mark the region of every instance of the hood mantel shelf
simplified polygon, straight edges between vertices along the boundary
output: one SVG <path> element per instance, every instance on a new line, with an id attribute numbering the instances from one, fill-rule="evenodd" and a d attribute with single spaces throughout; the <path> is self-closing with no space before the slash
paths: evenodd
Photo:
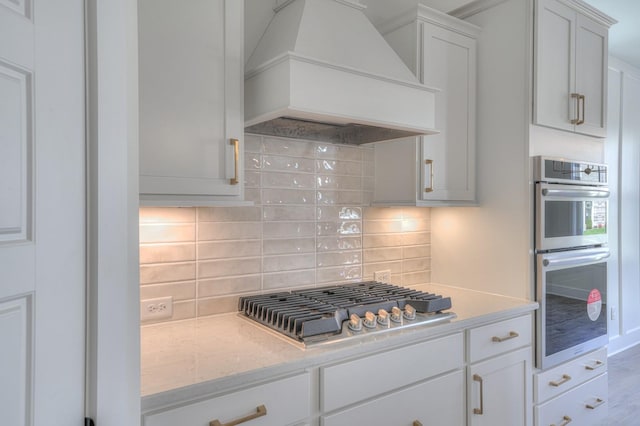
<path id="1" fill-rule="evenodd" d="M 246 64 L 245 83 L 245 131 L 254 133 L 341 143 L 359 144 L 426 134 L 438 133 L 434 127 L 435 89 L 422 85 L 373 26 L 362 12 L 364 5 L 346 0 L 293 0 L 281 5 Z"/>

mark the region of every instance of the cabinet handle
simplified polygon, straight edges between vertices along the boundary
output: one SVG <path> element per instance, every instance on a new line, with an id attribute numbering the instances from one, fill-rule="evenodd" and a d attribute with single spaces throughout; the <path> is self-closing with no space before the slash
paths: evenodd
<path id="1" fill-rule="evenodd" d="M 508 336 L 504 337 L 498 337 L 496 336 L 492 337 L 492 342 L 503 342 L 520 336 L 519 335 L 518 332 L 510 331 Z"/>
<path id="2" fill-rule="evenodd" d="M 596 398 L 596 402 L 592 404 L 586 404 L 585 407 L 592 410 L 598 407 L 604 403 L 605 402 L 604 400 L 600 398 Z"/>
<path id="3" fill-rule="evenodd" d="M 221 423 L 218 419 L 212 420 L 209 424 L 209 426 L 235 426 L 257 418 L 264 416 L 266 416 L 267 412 L 265 405 L 261 405 L 256 408 L 256 413 L 231 421 L 227 423 Z"/>
<path id="4" fill-rule="evenodd" d="M 433 187 L 434 169 L 433 160 L 429 159 L 425 159 L 425 165 L 429 166 L 430 168 L 430 177 L 429 186 L 425 188 L 425 192 L 430 193 L 428 192 L 433 192 Z"/>
<path id="5" fill-rule="evenodd" d="M 412 424 L 412 426 L 423 426 L 423 425 L 420 421 L 416 420 L 414 420 Z"/>
<path id="6" fill-rule="evenodd" d="M 593 366 L 589 365 L 587 365 L 586 364 L 585 369 L 593 371 L 604 366 L 604 362 L 599 360 L 595 360 Z"/>
<path id="7" fill-rule="evenodd" d="M 578 122 L 580 121 L 580 97 L 581 95 L 577 93 L 571 93 L 571 95 L 570 95 L 572 99 L 576 98 L 576 114 L 574 119 L 571 119 L 570 123 L 573 124 L 582 124 Z"/>
<path id="8" fill-rule="evenodd" d="M 585 95 L 579 95 L 579 97 L 578 102 L 582 101 L 582 118 L 575 124 L 579 125 L 584 124 L 585 120 Z"/>
<path id="9" fill-rule="evenodd" d="M 571 378 L 569 375 L 565 374 L 563 374 L 562 377 L 562 379 L 558 381 L 551 381 L 550 380 L 549 385 L 556 387 L 558 387 L 572 379 Z"/>
<path id="10" fill-rule="evenodd" d="M 557 426 L 565 426 L 572 422 L 572 421 L 571 417 L 565 415 L 564 417 L 563 415 L 563 422 Z M 551 424 L 550 426 L 556 426 L 555 424 Z"/>
<path id="11" fill-rule="evenodd" d="M 477 374 L 473 374 L 473 380 L 479 382 L 480 384 L 480 408 L 474 408 L 473 411 L 474 414 L 482 415 L 484 410 L 483 409 L 483 380 L 481 376 Z"/>
<path id="12" fill-rule="evenodd" d="M 234 138 L 230 138 L 230 144 L 234 146 L 234 165 L 235 169 L 234 173 L 234 177 L 230 179 L 230 183 L 231 185 L 235 185 L 239 183 L 238 173 L 239 171 L 239 140 Z"/>

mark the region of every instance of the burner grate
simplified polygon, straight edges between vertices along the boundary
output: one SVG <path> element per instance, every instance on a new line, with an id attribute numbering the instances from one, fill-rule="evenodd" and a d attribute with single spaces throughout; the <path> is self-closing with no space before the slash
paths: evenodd
<path id="1" fill-rule="evenodd" d="M 240 297 L 238 310 L 244 315 L 276 331 L 303 342 L 308 339 L 339 334 L 343 331 L 343 323 L 353 315 L 364 316 L 367 311 L 377 313 L 381 308 L 389 312 L 395 307 L 403 310 L 408 303 L 423 317 L 434 317 L 451 308 L 451 298 L 374 281 L 359 283 L 324 287 L 288 292 L 279 292 L 260 295 Z"/>

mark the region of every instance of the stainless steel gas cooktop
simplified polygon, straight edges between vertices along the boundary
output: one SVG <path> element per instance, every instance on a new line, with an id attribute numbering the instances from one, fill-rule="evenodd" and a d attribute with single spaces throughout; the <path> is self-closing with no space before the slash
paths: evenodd
<path id="1" fill-rule="evenodd" d="M 445 311 L 451 308 L 451 298 L 402 287 L 372 281 L 359 283 L 324 287 L 288 292 L 281 292 L 243 297 L 239 301 L 239 310 L 241 314 L 307 347 L 327 343 L 405 328 L 448 321 L 456 317 L 455 313 Z"/>

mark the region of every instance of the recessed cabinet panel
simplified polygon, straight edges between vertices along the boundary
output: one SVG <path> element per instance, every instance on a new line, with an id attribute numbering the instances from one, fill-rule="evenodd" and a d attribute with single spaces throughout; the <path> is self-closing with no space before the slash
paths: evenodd
<path id="1" fill-rule="evenodd" d="M 557 2 L 547 2 L 539 1 L 537 41 L 536 90 L 536 123 L 566 130 L 573 130 L 574 126 L 570 121 L 570 117 L 576 114 L 574 100 L 573 105 L 569 94 L 574 83 L 574 62 L 570 59 L 574 57 L 575 12 L 569 8 Z"/>
<path id="2" fill-rule="evenodd" d="M 417 421 L 424 425 L 449 425 L 456 426 L 464 424 L 464 374 L 462 369 L 448 374 L 367 402 L 349 409 L 322 418 L 322 426 L 369 425 L 413 425 Z"/>
<path id="3" fill-rule="evenodd" d="M 29 404 L 31 369 L 33 362 L 31 358 L 31 325 L 32 321 L 30 317 L 29 300 L 25 297 L 0 303 L 0 336 L 2 360 L 0 364 L 0 376 L 2 380 L 0 384 L 0 408 L 2 423 L 8 425 L 25 425 L 30 424 L 29 415 L 31 408 Z"/>
<path id="4" fill-rule="evenodd" d="M 476 43 L 475 39 L 455 33 L 437 26 L 424 24 L 424 53 L 423 57 L 424 83 L 440 89 L 436 96 L 436 128 L 440 130 L 439 134 L 422 137 L 422 153 L 425 161 L 422 178 L 424 190 L 420 192 L 422 200 L 461 200 L 472 201 L 475 197 L 475 119 Z"/>
<path id="5" fill-rule="evenodd" d="M 252 426 L 283 426 L 305 421 L 309 417 L 311 404 L 310 387 L 310 378 L 308 373 L 298 375 L 252 387 L 244 390 L 192 404 L 144 416 L 144 426 L 174 426 L 178 425 L 195 426 L 205 426 L 217 419 L 221 425 L 246 423 Z"/>
<path id="6" fill-rule="evenodd" d="M 584 112 L 584 124 L 575 127 L 581 133 L 586 133 L 606 137 L 606 118 L 607 76 L 608 60 L 607 56 L 608 46 L 608 30 L 587 18 L 578 14 L 576 30 L 576 90 L 585 97 L 583 102 Z"/>
<path id="7" fill-rule="evenodd" d="M 608 29 L 611 22 L 598 14 L 586 10 L 584 4 L 570 1 L 562 2 L 555 0 L 540 0 L 536 2 L 537 11 L 536 15 L 534 124 L 587 135 L 601 137 L 606 137 L 606 116 Z M 598 15 L 598 21 L 590 18 Z"/>
<path id="8" fill-rule="evenodd" d="M 27 239 L 30 223 L 30 217 L 31 193 L 30 188 L 32 167 L 31 163 L 32 133 L 31 82 L 31 74 L 25 71 L 0 62 L 0 242 L 7 241 L 19 241 Z"/>
<path id="9" fill-rule="evenodd" d="M 400 26 L 395 21 L 391 31 L 385 34 L 385 38 L 425 85 L 438 88 L 435 103 L 436 107 L 435 124 L 438 134 L 376 144 L 375 190 L 373 203 L 379 205 L 407 205 L 428 206 L 469 205 L 476 202 L 476 122 L 477 38 L 480 33 L 480 28 L 419 4 L 412 21 Z"/>
<path id="10" fill-rule="evenodd" d="M 212 200 L 241 198 L 243 185 L 232 180 L 241 181 L 242 149 L 230 141 L 235 138 L 242 144 L 243 132 L 243 78 L 242 71 L 243 9 L 242 2 L 219 0 L 200 0 L 185 2 L 177 0 L 140 0 L 139 5 L 139 94 L 140 150 L 140 193 L 144 196 L 210 196 Z"/>
<path id="11" fill-rule="evenodd" d="M 469 388 L 468 417 L 470 426 L 489 425 L 496 426 L 531 425 L 531 395 L 529 391 L 531 371 L 531 348 L 527 347 L 471 366 L 467 380 Z"/>

